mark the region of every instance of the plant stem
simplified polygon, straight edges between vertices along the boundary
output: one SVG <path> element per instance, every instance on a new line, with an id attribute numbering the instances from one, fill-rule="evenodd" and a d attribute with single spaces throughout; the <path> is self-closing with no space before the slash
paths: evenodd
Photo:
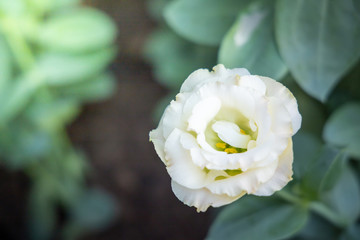
<path id="1" fill-rule="evenodd" d="M 288 202 L 301 205 L 305 205 L 305 201 L 302 199 L 294 195 L 287 191 L 283 190 L 276 192 L 276 195 L 283 199 L 284 200 L 288 201 Z"/>

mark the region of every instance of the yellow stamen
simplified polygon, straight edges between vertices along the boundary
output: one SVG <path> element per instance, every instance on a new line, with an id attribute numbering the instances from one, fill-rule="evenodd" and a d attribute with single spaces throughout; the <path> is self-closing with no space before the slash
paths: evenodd
<path id="1" fill-rule="evenodd" d="M 242 129 L 240 129 L 240 133 L 246 135 L 246 132 Z"/>
<path id="2" fill-rule="evenodd" d="M 236 149 L 234 148 L 226 148 L 224 151 L 229 154 L 234 153 L 238 153 Z"/>
<path id="3" fill-rule="evenodd" d="M 218 148 L 225 149 L 226 147 L 226 143 L 219 142 L 217 143 L 216 144 L 217 149 Z"/>

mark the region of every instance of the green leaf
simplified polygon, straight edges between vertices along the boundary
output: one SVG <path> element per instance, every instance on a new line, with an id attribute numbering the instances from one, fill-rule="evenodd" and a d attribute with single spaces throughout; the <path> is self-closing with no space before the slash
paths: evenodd
<path id="1" fill-rule="evenodd" d="M 7 83 L 8 83 L 12 76 L 12 62 L 10 52 L 8 48 L 8 46 L 3 36 L 0 33 L 0 96 L 4 89 Z"/>
<path id="2" fill-rule="evenodd" d="M 111 45 L 114 41 L 116 36 L 116 27 L 110 18 L 101 12 L 90 8 L 82 8 L 69 11 L 63 11 L 47 19 L 40 28 L 38 35 L 38 42 L 44 47 L 51 50 L 75 53 L 91 51 L 97 50 Z"/>
<path id="3" fill-rule="evenodd" d="M 86 54 L 80 54 L 74 55 L 75 54 L 54 53 L 45 53 L 40 57 L 37 68 L 44 76 L 48 84 L 54 86 L 71 84 L 75 82 L 82 81 L 89 79 L 94 77 L 103 71 L 112 60 L 115 54 L 114 48 L 106 48 L 101 50 Z"/>
<path id="4" fill-rule="evenodd" d="M 70 123 L 79 113 L 80 109 L 79 110 L 79 106 L 76 102 L 69 100 L 54 100 L 49 102 L 34 104 L 28 109 L 26 113 L 28 118 L 40 127 L 49 131 L 62 130 L 64 129 L 66 125 Z"/>
<path id="5" fill-rule="evenodd" d="M 3 125 L 10 120 L 18 115 L 29 102 L 36 92 L 41 85 L 42 85 L 41 78 L 36 72 L 32 72 L 20 77 L 14 81 L 10 86 L 9 84 L 7 91 L 0 95 L 0 100 L 3 104 L 0 105 L 0 125 Z"/>
<path id="6" fill-rule="evenodd" d="M 219 214 L 210 228 L 208 235 L 206 239 L 211 240 L 221 240 L 225 239 L 230 240 L 235 240 L 239 239 L 246 240 L 258 240 L 268 239 L 266 240 L 287 238 L 291 236 L 301 229 L 306 224 L 308 217 L 308 210 L 299 206 L 286 203 L 270 198 L 247 196 L 245 196 L 233 204 L 227 207 Z"/>
<path id="7" fill-rule="evenodd" d="M 304 132 L 300 132 L 296 134 L 293 138 L 294 144 L 293 143 L 294 153 L 294 161 L 293 165 L 294 171 L 294 177 L 297 179 L 301 179 L 307 172 L 312 165 L 312 164 L 316 159 L 319 155 L 322 149 L 322 144 L 320 140 L 313 135 L 309 133 Z"/>
<path id="8" fill-rule="evenodd" d="M 334 188 L 337 183 L 338 183 L 339 179 L 343 173 L 344 167 L 345 169 L 346 160 L 348 159 L 346 155 L 342 152 L 340 152 L 333 161 L 329 167 L 329 168 L 321 182 L 319 192 L 324 192 L 329 191 Z"/>
<path id="9" fill-rule="evenodd" d="M 116 83 L 115 76 L 109 73 L 105 73 L 94 78 L 90 80 L 69 85 L 58 89 L 60 96 L 66 99 L 71 99 L 76 101 L 85 102 L 92 102 L 102 100 L 108 97 L 113 94 L 116 89 Z"/>
<path id="10" fill-rule="evenodd" d="M 360 215 L 360 187 L 356 176 L 348 164 L 341 169 L 337 169 L 341 172 L 336 182 L 331 190 L 325 191 L 325 190 L 321 193 L 320 198 L 321 202 L 323 203 L 335 212 L 337 216 L 336 221 L 342 226 L 346 226 L 351 224 L 355 222 Z"/>
<path id="11" fill-rule="evenodd" d="M 312 159 L 309 163 L 307 170 L 304 174 L 301 183 L 302 192 L 307 195 L 311 199 L 316 199 L 318 196 L 321 182 L 324 177 L 327 173 L 334 160 L 338 155 L 338 151 L 331 147 L 325 145 L 321 149 L 315 156 L 308 156 L 312 158 Z"/>
<path id="12" fill-rule="evenodd" d="M 172 32 L 166 29 L 160 29 L 152 34 L 145 47 L 145 56 L 150 63 L 154 66 L 154 73 L 157 79 L 160 83 L 168 88 L 178 91 L 184 80 L 194 71 L 200 68 L 212 68 L 216 63 L 217 48 L 196 45 L 181 38 Z"/>
<path id="13" fill-rule="evenodd" d="M 294 76 L 296 80 L 305 91 L 312 96 L 322 101 L 326 100 L 330 92 L 343 76 L 355 63 L 360 55 L 360 46 L 357 40 L 360 36 L 360 21 L 359 12 L 353 7 L 353 0 L 319 0 L 315 1 L 311 0 L 279 0 L 277 5 L 276 14 L 276 35 L 280 52 L 285 62 Z"/>
<path id="14" fill-rule="evenodd" d="M 274 12 L 273 1 L 254 2 L 246 9 L 240 12 L 238 18 L 227 34 L 225 36 L 220 46 L 218 63 L 221 63 L 230 68 L 241 67 L 247 68 L 252 73 L 258 75 L 267 76 L 279 80 L 286 74 L 287 68 L 278 53 L 273 32 Z"/>
<path id="15" fill-rule="evenodd" d="M 245 8 L 250 2 L 250 0 L 196 0 L 198 1 L 190 0 L 176 0 L 171 2 L 166 8 L 164 13 L 167 23 L 178 33 L 184 37 L 199 44 L 212 45 L 218 45 L 225 34 L 231 26 L 240 10 Z"/>
<path id="16" fill-rule="evenodd" d="M 294 239 L 299 240 L 334 240 L 338 239 L 339 231 L 337 228 L 325 219 L 317 215 L 312 213 L 310 216 L 308 221 L 304 228 L 300 231 Z"/>
<path id="17" fill-rule="evenodd" d="M 329 143 L 341 147 L 345 147 L 345 151 L 346 151 L 354 157 L 360 159 L 359 149 L 358 151 L 360 140 L 360 103 L 348 103 L 337 110 L 332 114 L 326 123 L 323 134 L 324 140 Z"/>

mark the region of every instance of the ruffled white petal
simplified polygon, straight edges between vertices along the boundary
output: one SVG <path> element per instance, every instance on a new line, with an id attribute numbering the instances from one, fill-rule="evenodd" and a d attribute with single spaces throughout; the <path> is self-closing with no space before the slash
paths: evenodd
<path id="1" fill-rule="evenodd" d="M 261 81 L 260 77 L 253 75 L 246 75 L 248 76 L 243 76 L 239 79 L 237 84 L 240 86 L 245 87 L 251 90 L 256 91 L 262 95 L 265 95 L 266 93 L 266 86 L 262 80 Z"/>
<path id="2" fill-rule="evenodd" d="M 163 137 L 162 129 L 161 127 L 151 131 L 149 134 L 150 141 L 153 142 L 155 149 L 156 152 L 164 164 L 166 164 L 165 161 L 165 151 L 164 153 L 165 140 Z"/>
<path id="3" fill-rule="evenodd" d="M 199 69 L 190 74 L 188 78 L 185 80 L 181 87 L 180 92 L 190 92 L 194 90 L 197 86 L 209 81 L 214 78 L 213 77 L 211 73 L 210 73 L 208 69 Z M 216 79 L 212 80 L 215 81 L 215 80 Z"/>
<path id="4" fill-rule="evenodd" d="M 274 97 L 270 97 L 269 100 L 269 105 L 268 103 L 270 115 L 272 119 L 272 123 L 271 127 L 272 131 L 273 132 L 278 135 L 290 137 L 293 135 L 292 121 L 291 117 L 289 113 L 286 109 L 285 107 L 279 99 Z"/>
<path id="5" fill-rule="evenodd" d="M 183 118 L 182 113 L 183 103 L 179 101 L 171 101 L 170 105 L 165 109 L 162 119 L 162 123 L 160 124 L 159 124 L 158 128 L 162 128 L 162 132 L 165 140 L 175 128 L 186 130 L 186 125 L 182 118 Z"/>
<path id="6" fill-rule="evenodd" d="M 219 207 L 230 203 L 238 199 L 244 195 L 244 192 L 235 197 L 230 197 L 225 194 L 219 195 L 211 193 L 208 189 L 204 188 L 198 189 L 190 189 L 183 186 L 179 184 L 174 181 L 171 181 L 172 190 L 178 199 L 188 206 L 192 206 L 196 207 L 198 212 L 202 212 L 206 211 L 208 207 L 212 206 L 215 207 Z"/>
<path id="7" fill-rule="evenodd" d="M 188 120 L 188 130 L 190 131 L 194 131 L 198 133 L 204 132 L 208 124 L 216 115 L 220 109 L 221 105 L 221 101 L 218 98 L 214 97 L 211 97 L 204 99 L 197 103 L 194 107 L 191 115 Z"/>
<path id="8" fill-rule="evenodd" d="M 279 190 L 283 188 L 288 182 L 292 180 L 292 176 L 293 172 L 292 169 L 293 157 L 293 153 L 292 140 L 290 137 L 288 146 L 281 156 L 279 158 L 279 163 L 277 168 L 274 174 L 271 179 L 261 185 L 260 186 L 257 190 L 257 191 L 253 193 L 254 195 L 263 196 L 268 196 L 273 194 L 274 192 Z"/>
<path id="9" fill-rule="evenodd" d="M 210 72 L 206 69 L 200 69 L 190 74 L 190 75 L 184 82 L 181 87 L 180 92 L 192 92 L 198 89 L 204 84 L 206 84 L 212 82 L 217 82 L 215 81 L 222 82 L 231 81 L 235 82 L 236 76 L 241 76 L 250 75 L 250 74 L 247 69 L 243 68 L 230 69 L 226 69 L 223 64 L 219 64 L 214 67 L 212 72 Z"/>
<path id="10" fill-rule="evenodd" d="M 231 196 L 236 196 L 244 192 L 251 194 L 255 192 L 261 184 L 269 180 L 274 174 L 278 164 L 277 160 L 273 161 L 269 165 L 259 168 L 249 169 L 240 174 L 222 180 L 218 180 L 213 182 L 206 186 L 212 193 L 217 194 L 225 194 Z"/>
<path id="11" fill-rule="evenodd" d="M 212 153 L 202 149 L 202 154 L 207 161 L 206 168 L 211 169 L 221 170 L 232 169 L 241 169 L 246 172 L 250 168 L 255 165 L 259 165 L 261 161 L 263 166 L 269 163 L 269 156 L 279 156 L 286 148 L 288 144 L 288 139 L 286 138 L 279 137 L 275 135 L 270 135 L 267 142 L 260 144 L 255 147 L 243 153 L 227 154 L 223 152 L 218 152 Z"/>
<path id="12" fill-rule="evenodd" d="M 211 179 L 207 173 L 193 162 L 189 150 L 185 149 L 181 143 L 181 137 L 183 133 L 180 129 L 174 129 L 167 139 L 165 143 L 164 149 L 166 162 L 167 166 L 167 170 L 172 179 L 182 185 L 192 189 L 201 188 L 207 185 Z"/>
<path id="13" fill-rule="evenodd" d="M 293 134 L 295 134 L 300 128 L 302 120 L 302 118 L 298 110 L 298 105 L 296 100 L 292 93 L 283 85 L 280 83 L 270 78 L 266 77 L 259 77 L 262 79 L 266 86 L 267 92 L 266 90 L 266 95 L 270 97 L 274 97 L 279 99 L 285 107 L 289 113 L 291 117 L 292 121 Z"/>

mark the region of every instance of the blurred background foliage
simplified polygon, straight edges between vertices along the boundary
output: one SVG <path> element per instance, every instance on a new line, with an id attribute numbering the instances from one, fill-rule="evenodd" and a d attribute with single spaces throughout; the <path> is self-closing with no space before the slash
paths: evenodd
<path id="1" fill-rule="evenodd" d="M 117 209 L 113 200 L 108 194 L 98 189 L 87 188 L 85 176 L 89 169 L 85 154 L 74 148 L 69 140 L 65 129 L 78 115 L 82 106 L 86 103 L 102 100 L 112 94 L 115 84 L 114 76 L 106 70 L 116 53 L 114 42 L 117 34 L 117 30 L 112 20 L 103 12 L 86 6 L 78 0 L 0 0 L 0 163 L 2 167 L 25 172 L 31 180 L 31 189 L 29 193 L 28 214 L 29 231 L 32 239 L 52 239 L 57 236 L 63 239 L 75 239 L 87 231 L 101 229 L 111 221 Z M 63 212 L 65 217 L 59 218 L 59 211 Z"/>
<path id="2" fill-rule="evenodd" d="M 149 38 L 144 50 L 144 56 L 153 68 L 153 73 L 158 82 L 169 90 L 169 95 L 159 102 L 154 112 L 154 120 L 158 121 L 164 109 L 178 91 L 182 83 L 191 72 L 199 68 L 210 68 L 221 62 L 228 68 L 245 67 L 253 74 L 268 76 L 280 81 L 290 89 L 297 99 L 303 119 L 302 128 L 294 138 L 294 180 L 283 190 L 271 197 L 244 197 L 221 211 L 209 230 L 207 239 L 281 239 L 285 238 L 302 239 L 359 239 L 360 233 L 360 62 L 360 0 L 354 0 L 222 0 L 147 0 L 148 10 L 153 19 L 158 22 L 158 27 Z"/>

